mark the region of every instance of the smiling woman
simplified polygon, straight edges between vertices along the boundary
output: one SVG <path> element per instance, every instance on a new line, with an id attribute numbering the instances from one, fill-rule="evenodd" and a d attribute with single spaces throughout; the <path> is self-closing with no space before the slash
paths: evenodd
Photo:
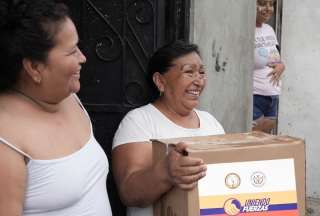
<path id="1" fill-rule="evenodd" d="M 19 215 L 26 216 L 69 216 L 73 215 L 100 216 L 112 216 L 105 184 L 108 172 L 108 160 L 102 149 L 94 138 L 90 119 L 76 95 L 80 88 L 80 74 L 81 66 L 87 60 L 77 46 L 78 36 L 75 26 L 69 17 L 67 7 L 63 4 L 57 3 L 53 0 L 0 0 L 0 123 L 0 215 L 13 216 Z"/>
<path id="2" fill-rule="evenodd" d="M 174 186 L 187 190 L 192 189 L 196 185 L 198 180 L 205 176 L 206 166 L 201 159 L 183 156 L 183 152 L 187 146 L 181 143 L 156 165 L 152 165 L 152 147 L 150 139 L 223 134 L 224 130 L 220 124 L 211 114 L 195 109 L 199 102 L 201 93 L 206 85 L 206 75 L 199 51 L 196 45 L 178 41 L 161 48 L 151 56 L 149 64 L 150 83 L 153 87 L 156 94 L 153 102 L 129 112 L 121 122 L 113 140 L 113 150 L 112 155 L 114 175 L 122 201 L 129 206 L 127 215 L 134 216 L 153 216 L 152 203 Z"/>

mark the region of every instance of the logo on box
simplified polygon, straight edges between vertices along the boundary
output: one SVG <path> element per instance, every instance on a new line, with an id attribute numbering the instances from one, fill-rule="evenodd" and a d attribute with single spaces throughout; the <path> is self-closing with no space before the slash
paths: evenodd
<path id="1" fill-rule="evenodd" d="M 261 187 L 265 184 L 266 180 L 266 177 L 264 173 L 259 171 L 255 172 L 251 175 L 251 182 L 253 186 L 257 187 Z"/>
<path id="2" fill-rule="evenodd" d="M 225 178 L 225 184 L 228 188 L 233 189 L 235 189 L 239 187 L 241 183 L 241 180 L 239 175 L 235 173 L 229 173 Z"/>
<path id="3" fill-rule="evenodd" d="M 241 205 L 240 201 L 234 198 L 231 198 L 227 200 L 224 204 L 224 210 L 227 215 L 231 216 L 235 216 L 239 214 L 241 210 Z"/>

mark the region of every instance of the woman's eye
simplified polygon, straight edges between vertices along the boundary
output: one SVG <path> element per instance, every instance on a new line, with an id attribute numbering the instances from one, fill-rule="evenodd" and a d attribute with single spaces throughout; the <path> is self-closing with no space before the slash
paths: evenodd
<path id="1" fill-rule="evenodd" d="M 70 55 L 74 55 L 78 53 L 79 48 L 77 47 L 72 50 L 71 51 L 69 54 Z"/>
<path id="2" fill-rule="evenodd" d="M 70 56 L 73 55 L 77 53 L 77 50 L 76 49 L 71 51 L 66 55 Z"/>
<path id="3" fill-rule="evenodd" d="M 266 6 L 268 4 L 266 2 L 262 1 L 263 2 L 258 2 L 258 5 L 261 6 Z"/>
<path id="4" fill-rule="evenodd" d="M 201 74 L 205 74 L 206 72 L 205 68 L 200 68 L 199 73 Z"/>
<path id="5" fill-rule="evenodd" d="M 192 70 L 188 70 L 183 73 L 187 74 L 189 76 L 193 76 L 193 71 Z"/>

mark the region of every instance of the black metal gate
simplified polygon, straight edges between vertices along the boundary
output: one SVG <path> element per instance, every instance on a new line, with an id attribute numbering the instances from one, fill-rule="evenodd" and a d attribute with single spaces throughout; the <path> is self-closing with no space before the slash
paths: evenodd
<path id="1" fill-rule="evenodd" d="M 149 57 L 156 48 L 176 39 L 189 40 L 189 22 L 190 0 L 69 0 L 64 2 L 69 6 L 72 17 L 77 27 L 80 39 L 80 47 L 88 59 L 81 73 L 81 90 L 79 95 L 90 115 L 93 123 L 95 136 L 104 149 L 108 157 L 110 165 L 110 172 L 107 185 L 110 200 L 114 216 L 120 216 L 125 215 L 125 210 L 118 197 L 111 171 L 111 148 L 113 135 L 120 121 L 128 111 L 136 107 L 147 103 L 150 96 L 149 86 L 146 77 L 146 68 Z"/>

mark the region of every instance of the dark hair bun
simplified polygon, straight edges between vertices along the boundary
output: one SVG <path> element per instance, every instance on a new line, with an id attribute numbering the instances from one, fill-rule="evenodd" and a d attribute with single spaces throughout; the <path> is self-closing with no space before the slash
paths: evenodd
<path id="1" fill-rule="evenodd" d="M 0 28 L 1 28 L 5 25 L 7 24 L 9 12 L 8 7 L 7 1 L 3 0 L 0 0 Z"/>

